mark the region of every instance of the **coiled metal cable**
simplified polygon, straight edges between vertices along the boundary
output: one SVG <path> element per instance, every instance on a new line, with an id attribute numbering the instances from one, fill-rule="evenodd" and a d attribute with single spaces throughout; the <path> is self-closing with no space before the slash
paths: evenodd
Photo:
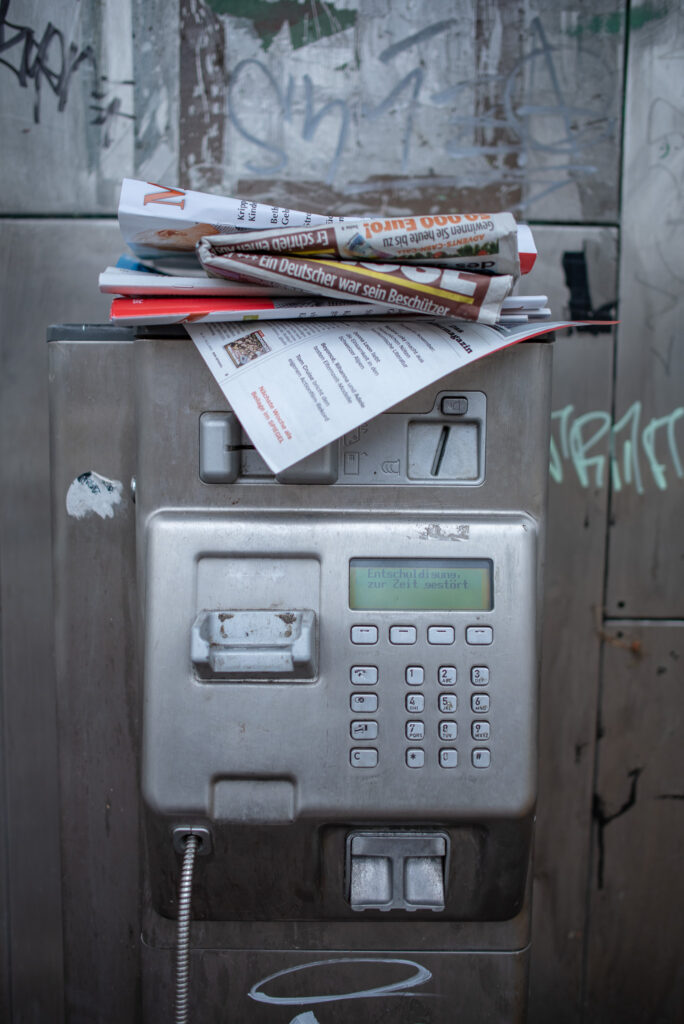
<path id="1" fill-rule="evenodd" d="M 188 1018 L 189 970 L 191 905 L 194 860 L 199 846 L 199 837 L 190 833 L 184 840 L 184 853 L 179 887 L 176 959 L 176 995 L 174 1024 L 187 1024 Z"/>

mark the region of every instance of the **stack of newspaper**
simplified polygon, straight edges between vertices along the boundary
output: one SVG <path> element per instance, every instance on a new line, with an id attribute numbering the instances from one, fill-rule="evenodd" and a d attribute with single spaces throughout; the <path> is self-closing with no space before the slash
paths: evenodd
<path id="1" fill-rule="evenodd" d="M 512 214 L 455 214 L 353 219 L 322 216 L 125 179 L 118 210 L 122 235 L 138 261 L 124 260 L 100 274 L 100 290 L 121 296 L 113 300 L 110 317 L 115 323 L 160 324 L 390 315 L 446 317 L 488 324 L 518 324 L 550 317 L 545 296 L 510 296 L 517 278 L 531 269 L 537 254 L 529 227 L 516 224 Z"/>
<path id="2" fill-rule="evenodd" d="M 114 294 L 110 320 L 141 325 L 183 324 L 242 424 L 244 431 L 276 474 L 451 371 L 485 355 L 566 324 L 549 324 L 545 296 L 512 295 L 515 284 L 532 266 L 537 255 L 531 231 L 508 214 L 435 214 L 366 218 L 329 217 L 125 179 L 118 208 L 123 238 L 133 254 L 100 275 L 100 290 Z"/>

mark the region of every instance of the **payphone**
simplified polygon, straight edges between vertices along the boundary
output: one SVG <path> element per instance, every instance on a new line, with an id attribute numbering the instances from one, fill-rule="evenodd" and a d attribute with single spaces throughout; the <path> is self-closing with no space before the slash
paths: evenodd
<path id="1" fill-rule="evenodd" d="M 529 936 L 530 859 L 536 788 L 537 685 L 551 346 L 544 341 L 521 344 L 451 374 L 276 477 L 259 458 L 187 337 L 168 331 L 139 336 L 129 346 L 135 384 L 135 507 L 143 717 L 141 769 L 146 875 L 142 930 L 146 1020 L 155 1024 L 168 1000 L 182 842 L 191 834 L 199 841 L 193 888 L 192 981 L 196 1020 L 334 1024 L 354 1020 L 416 1024 L 524 1020 Z"/>

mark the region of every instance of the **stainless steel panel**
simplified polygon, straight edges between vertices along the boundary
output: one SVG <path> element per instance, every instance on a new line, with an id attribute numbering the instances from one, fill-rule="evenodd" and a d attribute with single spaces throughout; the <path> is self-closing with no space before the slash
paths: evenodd
<path id="1" fill-rule="evenodd" d="M 683 556 L 681 514 L 684 489 L 684 339 L 681 326 L 684 315 L 684 236 L 681 230 L 683 177 L 681 160 L 683 112 L 680 49 L 676 41 L 681 30 L 681 12 L 674 5 L 631 34 L 627 90 L 620 276 L 620 324 L 616 382 L 614 454 L 606 605 L 610 616 L 655 617 L 684 617 Z"/>
<path id="2" fill-rule="evenodd" d="M 108 301 L 96 291 L 95 272 L 99 261 L 113 260 L 120 249 L 116 224 L 107 221 L 3 220 L 0 245 L 3 270 L 2 378 L 1 429 L 2 500 L 0 507 L 3 707 L 10 934 L 8 944 L 12 960 L 12 998 L 15 1013 L 27 1019 L 59 1020 L 62 1010 L 62 942 L 57 764 L 53 665 L 47 388 L 48 375 L 46 327 L 54 316 L 77 320 L 85 312 L 95 320 L 107 318 Z"/>
<path id="3" fill-rule="evenodd" d="M 684 622 L 613 621 L 606 627 L 602 670 L 601 735 L 598 744 L 596 790 L 593 809 L 592 868 L 588 923 L 588 969 L 585 1019 L 592 1024 L 621 1020 L 625 1024 L 639 1024 L 647 1020 L 678 1021 L 684 1019 L 684 976 L 681 953 L 684 942 L 682 851 L 684 843 L 684 762 L 682 756 L 683 713 L 681 696 L 684 677 Z"/>
<path id="4" fill-rule="evenodd" d="M 196 951 L 191 958 L 192 987 L 201 979 L 203 998 L 190 1000 L 190 1006 L 201 1010 L 202 1024 L 224 1024 L 228 1010 L 238 1020 L 256 1024 L 347 1024 L 351 1021 L 361 1021 L 365 1024 L 417 1024 L 484 1024 L 523 1024 L 527 974 L 524 951 L 510 957 L 478 953 L 436 953 L 406 949 L 380 957 L 373 953 L 341 951 L 327 954 L 315 948 L 289 953 L 255 950 L 237 953 L 214 950 Z M 161 981 L 171 973 L 172 951 L 143 948 L 146 981 L 143 993 L 145 1021 L 154 1022 L 168 1020 L 172 1011 L 171 990 Z M 440 997 L 448 989 L 450 998 Z"/>
<path id="5" fill-rule="evenodd" d="M 539 728 L 540 772 L 535 846 L 530 1021 L 547 1024 L 551 1004 L 556 1022 L 579 1022 L 585 933 L 585 899 L 589 870 L 587 826 L 591 811 L 598 694 L 610 449 L 608 426 L 596 437 L 597 428 L 611 420 L 614 329 L 605 334 L 561 333 L 554 345 L 549 496 Z M 590 307 L 597 309 L 615 300 L 617 231 L 587 228 L 541 227 L 534 229 L 540 257 L 526 281 L 526 291 L 547 293 L 554 316 L 569 316 L 571 303 L 582 301 L 580 281 L 575 281 L 575 295 L 566 287 L 563 260 L 566 253 L 585 256 Z"/>
<path id="6" fill-rule="evenodd" d="M 55 589 L 55 665 L 59 735 L 59 789 L 65 978 L 65 1017 L 70 1020 L 135 1021 L 139 1019 L 139 925 L 141 854 L 138 825 L 138 736 L 139 700 L 135 639 L 135 540 L 129 483 L 134 472 L 133 415 L 125 397 L 132 392 L 132 345 L 123 342 L 107 345 L 77 339 L 74 343 L 50 342 Z M 112 488 L 109 504 L 96 500 L 106 480 Z"/>

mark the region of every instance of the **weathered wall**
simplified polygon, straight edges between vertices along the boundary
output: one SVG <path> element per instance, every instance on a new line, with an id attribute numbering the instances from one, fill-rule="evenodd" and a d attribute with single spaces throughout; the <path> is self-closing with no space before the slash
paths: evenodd
<path id="1" fill-rule="evenodd" d="M 549 293 L 555 313 L 585 316 L 618 303 L 619 331 L 563 338 L 556 347 L 535 899 L 532 1019 L 557 1021 L 676 1020 L 682 1012 L 681 922 L 671 910 L 684 895 L 674 860 L 681 845 L 682 759 L 676 756 L 683 701 L 681 504 L 684 420 L 682 315 L 684 155 L 684 15 L 677 0 L 642 3 L 539 0 L 334 0 L 51 0 L 5 0 L 0 5 L 0 124 L 2 128 L 2 494 L 0 517 L 4 784 L 0 799 L 8 825 L 1 847 L 0 1011 L 24 1022 L 61 1019 L 63 962 L 69 977 L 71 949 L 62 950 L 62 901 L 54 696 L 51 677 L 46 324 L 57 321 L 105 320 L 108 303 L 96 291 L 96 273 L 120 253 L 114 211 L 123 175 L 334 212 L 511 208 L 535 224 L 541 258 L 528 286 Z M 87 1019 L 88 992 L 67 1007 L 68 1019 Z"/>

